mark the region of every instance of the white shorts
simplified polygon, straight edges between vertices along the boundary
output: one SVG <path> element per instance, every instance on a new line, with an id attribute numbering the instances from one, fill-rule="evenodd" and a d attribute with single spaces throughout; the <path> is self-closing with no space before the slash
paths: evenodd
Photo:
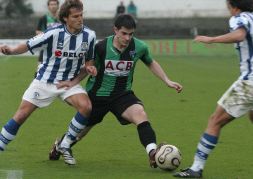
<path id="1" fill-rule="evenodd" d="M 253 109 L 253 81 L 245 80 L 236 80 L 231 86 L 223 95 L 219 100 L 218 103 L 221 106 L 225 109 L 227 113 L 236 118 L 240 117 L 245 114 L 249 111 Z"/>
<path id="2" fill-rule="evenodd" d="M 76 94 L 87 94 L 85 90 L 78 84 L 67 90 L 63 88 L 61 89 L 57 89 L 56 84 L 42 82 L 36 79 L 34 79 L 28 88 L 25 92 L 23 96 L 23 100 L 29 101 L 31 103 L 35 105 L 40 108 L 45 107 L 49 105 L 54 101 L 56 97 L 60 97 L 63 101 L 64 100 L 69 97 Z"/>

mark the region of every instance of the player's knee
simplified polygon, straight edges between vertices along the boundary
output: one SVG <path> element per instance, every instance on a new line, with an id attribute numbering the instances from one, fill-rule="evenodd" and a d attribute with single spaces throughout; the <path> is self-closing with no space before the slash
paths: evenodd
<path id="1" fill-rule="evenodd" d="M 84 115 L 90 114 L 90 113 L 92 109 L 92 105 L 90 101 L 91 100 L 84 100 L 80 101 L 78 106 L 79 110 L 78 111 L 82 114 L 86 114 Z"/>
<path id="2" fill-rule="evenodd" d="M 142 106 L 137 108 L 136 107 L 135 114 L 133 115 L 137 116 L 142 119 L 147 119 L 147 115 L 143 107 Z"/>

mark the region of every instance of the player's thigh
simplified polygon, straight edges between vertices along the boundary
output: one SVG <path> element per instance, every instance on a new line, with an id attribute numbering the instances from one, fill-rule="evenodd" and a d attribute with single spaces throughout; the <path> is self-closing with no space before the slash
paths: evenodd
<path id="1" fill-rule="evenodd" d="M 92 108 L 91 102 L 85 90 L 79 84 L 67 90 L 62 94 L 61 93 L 61 98 L 66 101 L 74 107 L 80 112 L 90 112 Z"/>
<path id="2" fill-rule="evenodd" d="M 40 108 L 46 107 L 47 106 L 51 104 L 57 96 L 57 90 L 54 84 L 50 84 L 42 82 L 38 80 L 34 79 L 28 88 L 25 92 L 22 98 L 23 100 L 27 101 Z"/>
<path id="3" fill-rule="evenodd" d="M 148 120 L 147 115 L 145 111 L 143 106 L 139 104 L 134 104 L 130 106 L 122 113 L 122 117 L 128 121 L 136 125 L 137 125 L 143 122 Z"/>
<path id="4" fill-rule="evenodd" d="M 112 113 L 116 116 L 121 124 L 133 123 L 138 125 L 140 123 L 147 120 L 147 117 L 142 103 L 140 99 L 136 97 L 132 91 L 131 91 L 115 99 L 112 103 L 112 110 L 111 108 Z"/>
<path id="5" fill-rule="evenodd" d="M 103 120 L 105 116 L 110 110 L 109 99 L 104 98 L 100 97 L 91 97 L 92 109 L 89 119 L 88 127 L 89 126 L 93 126 L 103 121 Z"/>
<path id="6" fill-rule="evenodd" d="M 231 86 L 223 95 L 219 100 L 218 103 L 227 113 L 235 118 L 238 118 L 250 111 L 252 108 L 253 110 L 253 84 L 251 84 L 251 82 L 244 80 L 239 80 L 235 82 L 231 85 Z"/>

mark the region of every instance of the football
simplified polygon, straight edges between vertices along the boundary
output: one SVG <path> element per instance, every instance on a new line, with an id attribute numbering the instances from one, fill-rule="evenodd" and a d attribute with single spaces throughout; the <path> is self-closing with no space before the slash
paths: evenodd
<path id="1" fill-rule="evenodd" d="M 179 167 L 182 158 L 180 150 L 175 146 L 173 145 L 167 144 L 165 144 L 163 145 L 157 149 L 157 151 L 155 155 L 155 159 L 156 163 L 160 169 L 167 170 L 171 171 L 174 170 Z"/>

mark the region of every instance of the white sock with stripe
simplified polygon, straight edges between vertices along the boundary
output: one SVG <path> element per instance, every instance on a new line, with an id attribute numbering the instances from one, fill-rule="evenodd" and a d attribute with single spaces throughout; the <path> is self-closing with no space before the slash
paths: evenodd
<path id="1" fill-rule="evenodd" d="M 199 144 L 198 144 L 196 153 L 195 154 L 194 161 L 191 167 L 190 168 L 194 171 L 196 171 L 203 170 L 207 159 L 210 153 L 215 147 L 217 143 L 218 139 L 218 137 L 210 135 L 206 133 L 204 133 L 200 140 Z"/>
<path id="2" fill-rule="evenodd" d="M 73 117 L 69 126 L 68 132 L 67 132 L 60 145 L 60 147 L 66 148 L 70 148 L 70 145 L 77 140 L 76 139 L 76 138 L 79 133 L 84 129 L 88 122 L 88 119 L 82 115 L 78 112 L 75 116 L 76 117 Z"/>

